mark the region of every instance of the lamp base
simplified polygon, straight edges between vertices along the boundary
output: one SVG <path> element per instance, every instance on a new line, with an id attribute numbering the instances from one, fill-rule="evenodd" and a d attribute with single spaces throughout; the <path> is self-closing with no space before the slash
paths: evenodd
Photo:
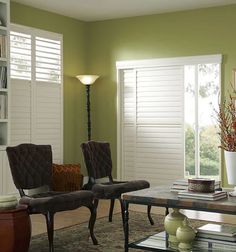
<path id="1" fill-rule="evenodd" d="M 236 187 L 234 187 L 234 191 L 232 191 L 228 193 L 230 195 L 228 196 L 236 197 Z"/>

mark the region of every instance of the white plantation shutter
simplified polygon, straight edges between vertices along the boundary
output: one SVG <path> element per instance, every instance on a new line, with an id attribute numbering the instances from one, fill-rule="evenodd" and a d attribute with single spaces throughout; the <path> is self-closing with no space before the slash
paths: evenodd
<path id="1" fill-rule="evenodd" d="M 183 123 L 183 109 L 184 71 L 183 66 L 161 66 L 157 67 L 137 68 L 120 70 L 119 74 L 121 95 L 120 103 L 121 119 L 120 125 L 121 129 L 121 136 L 119 149 L 121 154 L 118 157 L 122 168 L 121 173 L 122 179 L 147 179 L 153 185 L 159 185 L 170 184 L 174 180 L 184 176 L 184 146 Z"/>
<path id="2" fill-rule="evenodd" d="M 26 33 L 10 31 L 10 43 L 11 47 L 10 54 L 10 62 L 11 60 L 10 67 L 10 72 L 11 78 L 30 80 L 31 78 L 31 48 L 31 35 Z"/>
<path id="3" fill-rule="evenodd" d="M 34 142 L 38 144 L 49 144 L 52 146 L 53 154 L 53 161 L 56 163 L 61 163 L 62 151 L 62 144 L 61 133 L 62 129 L 61 125 L 62 120 L 61 105 L 62 103 L 61 90 L 60 86 L 56 85 L 52 85 L 47 83 L 42 83 L 37 85 L 36 86 L 35 115 L 34 138 Z"/>
<path id="4" fill-rule="evenodd" d="M 36 54 L 36 81 L 42 81 L 60 83 L 61 81 L 61 44 L 60 40 L 56 40 L 48 39 L 36 36 L 35 42 L 36 44 L 36 50 L 35 48 Z"/>
<path id="5" fill-rule="evenodd" d="M 11 117 L 11 123 L 10 127 L 11 135 L 11 144 L 13 145 L 17 145 L 23 143 L 30 143 L 31 141 L 31 113 L 32 115 L 31 106 L 31 85 L 30 81 L 28 81 L 12 79 L 11 82 L 11 101 L 10 105 Z"/>
<path id="6" fill-rule="evenodd" d="M 122 107 L 123 115 L 123 140 L 122 138 L 123 146 L 123 167 L 125 167 L 124 172 L 124 178 L 128 180 L 132 179 L 134 176 L 136 171 L 135 168 L 136 167 L 135 163 L 136 159 L 135 160 L 136 153 L 135 155 L 136 135 L 136 84 L 135 86 L 136 78 L 136 71 L 132 69 L 130 70 L 124 70 L 123 73 L 123 109 Z"/>
<path id="7" fill-rule="evenodd" d="M 22 143 L 47 144 L 52 145 L 53 155 L 53 162 L 58 163 L 63 163 L 63 92 L 62 69 L 62 35 L 16 25 L 13 24 L 11 34 L 11 75 L 12 81 L 11 104 L 11 144 L 14 145 Z"/>

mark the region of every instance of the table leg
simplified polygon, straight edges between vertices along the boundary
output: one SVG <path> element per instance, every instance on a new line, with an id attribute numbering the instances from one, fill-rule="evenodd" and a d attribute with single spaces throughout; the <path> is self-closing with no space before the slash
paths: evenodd
<path id="1" fill-rule="evenodd" d="M 169 210 L 167 206 L 166 208 L 165 215 L 166 217 L 169 213 Z"/>
<path id="2" fill-rule="evenodd" d="M 128 204 L 125 200 L 124 202 L 124 206 L 125 210 L 123 211 L 125 211 L 124 218 L 124 227 L 125 239 L 125 243 L 124 248 L 125 246 L 125 252 L 128 252 L 129 248 L 128 249 L 129 239 L 129 223 L 128 225 L 129 217 L 129 211 L 128 213 L 129 202 Z"/>

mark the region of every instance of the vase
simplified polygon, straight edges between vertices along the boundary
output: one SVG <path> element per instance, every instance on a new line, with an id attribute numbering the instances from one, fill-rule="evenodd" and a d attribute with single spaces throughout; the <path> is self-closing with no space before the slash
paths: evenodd
<path id="1" fill-rule="evenodd" d="M 179 242 L 178 247 L 179 251 L 183 252 L 184 251 L 191 251 L 192 247 L 192 243 L 194 240 L 196 235 L 196 231 L 189 225 L 188 220 L 189 219 L 185 218 L 181 226 L 177 228 L 176 235 L 176 237 Z"/>
<path id="2" fill-rule="evenodd" d="M 179 212 L 179 209 L 173 208 L 173 212 L 169 213 L 165 218 L 164 223 L 165 230 L 168 234 L 168 242 L 170 247 L 174 249 L 178 249 L 178 245 L 179 243 L 176 237 L 176 232 L 179 226 L 180 227 L 182 224 L 184 219 L 187 218 L 186 216 Z"/>
<path id="3" fill-rule="evenodd" d="M 226 169 L 228 184 L 232 185 L 236 185 L 236 152 L 226 151 L 225 149 L 224 153 L 225 159 Z M 230 196 L 236 196 L 236 188 L 234 188 L 234 191 L 229 193 Z"/>

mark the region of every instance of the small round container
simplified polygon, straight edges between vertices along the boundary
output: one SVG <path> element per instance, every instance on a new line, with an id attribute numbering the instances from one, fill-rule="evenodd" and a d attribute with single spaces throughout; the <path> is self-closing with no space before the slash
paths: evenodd
<path id="1" fill-rule="evenodd" d="M 193 192 L 208 193 L 213 193 L 215 190 L 215 180 L 211 179 L 201 178 L 190 178 L 192 179 L 188 179 L 188 190 Z"/>

